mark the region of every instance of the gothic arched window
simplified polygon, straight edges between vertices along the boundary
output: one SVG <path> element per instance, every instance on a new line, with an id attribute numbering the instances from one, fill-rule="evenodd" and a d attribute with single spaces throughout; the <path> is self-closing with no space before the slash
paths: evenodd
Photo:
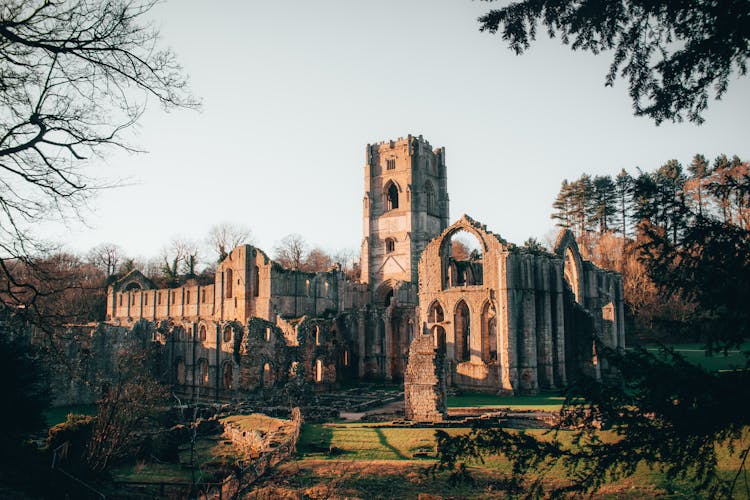
<path id="1" fill-rule="evenodd" d="M 395 184 L 391 182 L 388 187 L 386 191 L 386 209 L 389 210 L 397 209 L 399 206 L 399 195 L 398 188 Z"/>
<path id="2" fill-rule="evenodd" d="M 385 249 L 386 253 L 390 253 L 394 252 L 395 248 L 395 240 L 391 238 L 387 238 L 385 241 Z"/>

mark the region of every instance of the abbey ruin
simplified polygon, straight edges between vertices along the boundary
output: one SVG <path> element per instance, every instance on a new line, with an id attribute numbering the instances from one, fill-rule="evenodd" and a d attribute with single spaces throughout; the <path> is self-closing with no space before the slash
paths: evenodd
<path id="1" fill-rule="evenodd" d="M 401 381 L 406 374 L 410 342 L 428 335 L 445 368 L 447 385 L 495 393 L 535 393 L 541 389 L 561 388 L 579 371 L 599 377 L 608 368 L 597 360 L 592 334 L 611 347 L 624 347 L 623 291 L 620 274 L 600 269 L 582 258 L 571 232 L 561 231 L 554 252 L 534 251 L 509 243 L 466 215 L 450 225 L 445 148 L 433 149 L 424 138 L 411 136 L 366 146 L 360 281 L 350 281 L 336 265 L 326 272 L 310 273 L 282 267 L 260 249 L 246 244 L 232 250 L 218 266 L 213 285 L 188 284 L 174 289 L 156 289 L 139 271 L 133 271 L 108 288 L 106 328 L 127 331 L 140 324 L 160 344 L 169 380 L 187 392 L 234 398 L 271 392 L 298 377 L 322 392 L 352 378 Z M 460 234 L 476 238 L 476 250 L 461 260 L 452 254 L 453 238 Z"/>

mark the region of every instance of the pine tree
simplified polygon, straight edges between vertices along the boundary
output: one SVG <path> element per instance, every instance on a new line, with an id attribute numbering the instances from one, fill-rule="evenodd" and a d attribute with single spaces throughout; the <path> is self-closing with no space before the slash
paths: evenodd
<path id="1" fill-rule="evenodd" d="M 621 225 L 621 232 L 624 242 L 627 237 L 627 228 L 629 216 L 632 208 L 632 200 L 634 180 L 626 170 L 622 169 L 615 179 L 615 190 L 617 201 L 619 216 L 619 221 Z"/>
<path id="2" fill-rule="evenodd" d="M 617 197 L 615 189 L 615 184 L 610 176 L 596 176 L 593 181 L 592 186 L 591 209 L 591 223 L 598 227 L 598 231 L 600 235 L 610 231 L 610 226 L 617 214 L 617 209 L 616 205 Z"/>
<path id="3" fill-rule="evenodd" d="M 703 214 L 703 187 L 704 179 L 710 174 L 709 164 L 705 157 L 701 154 L 696 154 L 688 168 L 688 170 L 692 176 L 686 186 L 689 190 L 695 189 L 698 206 L 698 213 L 701 217 Z"/>
<path id="4" fill-rule="evenodd" d="M 551 218 L 557 220 L 556 225 L 565 228 L 570 228 L 572 224 L 572 186 L 566 179 L 562 181 L 560 190 L 552 205 L 554 211 L 551 215 Z"/>

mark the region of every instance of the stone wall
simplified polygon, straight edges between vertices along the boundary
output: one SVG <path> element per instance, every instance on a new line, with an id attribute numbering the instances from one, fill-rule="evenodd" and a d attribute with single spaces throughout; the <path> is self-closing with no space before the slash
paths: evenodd
<path id="1" fill-rule="evenodd" d="M 440 350 L 435 349 L 432 335 L 420 335 L 412 341 L 409 353 L 409 361 L 406 371 L 404 387 L 405 393 L 405 418 L 411 420 L 425 422 L 439 422 L 447 419 L 446 398 L 446 389 L 444 357 Z"/>
<path id="2" fill-rule="evenodd" d="M 261 450 L 258 457 L 249 461 L 246 465 L 230 476 L 225 479 L 222 488 L 222 498 L 234 498 L 272 467 L 294 455 L 302 423 L 302 416 L 299 408 L 293 408 L 289 425 L 284 430 L 284 438 L 278 441 L 278 434 L 270 435 L 263 439 L 258 439 L 254 436 L 247 436 L 251 433 L 239 433 L 230 431 L 227 435 L 240 449 L 256 451 L 256 446 L 266 444 L 265 448 Z"/>

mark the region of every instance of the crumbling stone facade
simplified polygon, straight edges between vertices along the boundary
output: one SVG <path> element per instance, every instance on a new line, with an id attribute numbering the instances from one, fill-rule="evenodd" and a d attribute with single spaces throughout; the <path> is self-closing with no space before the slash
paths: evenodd
<path id="1" fill-rule="evenodd" d="M 623 346 L 621 279 L 614 273 L 607 273 L 582 260 L 571 234 L 562 234 L 554 254 L 533 254 L 506 242 L 466 216 L 448 228 L 449 210 L 445 149 L 434 149 L 419 135 L 366 146 L 361 280 L 352 282 L 337 265 L 324 272 L 310 273 L 282 267 L 260 249 L 247 244 L 236 248 L 218 265 L 213 284 L 203 286 L 191 281 L 174 289 L 158 289 L 138 271 L 132 272 L 108 288 L 106 324 L 127 329 L 138 323 L 149 325 L 153 341 L 161 343 L 169 380 L 194 394 L 216 397 L 236 397 L 241 394 L 275 395 L 305 383 L 323 391 L 349 378 L 373 378 L 397 381 L 404 379 L 412 339 L 429 333 L 445 359 L 449 385 L 499 392 L 534 392 L 541 388 L 563 387 L 576 366 L 600 373 L 591 347 L 576 342 L 577 329 L 591 328 L 612 346 Z M 482 254 L 461 262 L 450 257 L 450 235 L 460 230 L 469 232 L 481 242 Z"/>
<path id="2" fill-rule="evenodd" d="M 421 256 L 419 272 L 420 323 L 424 332 L 433 335 L 434 342 L 447 358 L 449 384 L 471 389 L 505 393 L 535 393 L 540 389 L 553 389 L 565 386 L 570 377 L 581 369 L 597 377 L 601 376 L 601 367 L 596 358 L 592 340 L 595 333 L 608 347 L 624 348 L 622 281 L 618 273 L 604 271 L 583 260 L 571 232 L 563 230 L 558 238 L 554 253 L 536 252 L 510 244 L 468 216 L 464 216 L 426 246 Z M 467 233 L 476 238 L 480 250 L 465 261 L 456 260 L 451 253 L 452 237 L 458 233 Z"/>
<path id="3" fill-rule="evenodd" d="M 409 360 L 404 383 L 405 411 L 405 418 L 409 420 L 428 422 L 439 422 L 447 419 L 446 394 L 445 356 L 443 351 L 435 346 L 433 337 L 429 335 L 419 335 L 412 342 L 409 353 Z"/>

